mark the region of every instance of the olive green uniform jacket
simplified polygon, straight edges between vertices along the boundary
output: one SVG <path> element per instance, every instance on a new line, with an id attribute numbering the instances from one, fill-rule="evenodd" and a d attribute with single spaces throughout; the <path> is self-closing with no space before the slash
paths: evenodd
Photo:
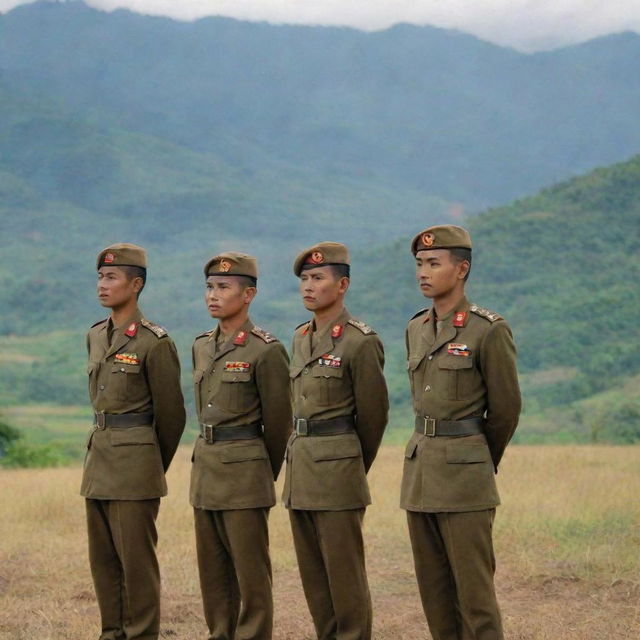
<path id="1" fill-rule="evenodd" d="M 271 507 L 275 504 L 274 480 L 278 475 L 283 462 L 286 443 L 292 428 L 292 419 L 288 369 L 288 356 L 282 344 L 272 335 L 255 326 L 249 319 L 239 330 L 216 351 L 219 328 L 198 336 L 193 345 L 193 373 L 197 411 L 200 422 L 217 427 L 238 427 L 259 422 L 263 425 L 264 437 L 243 440 L 219 441 L 210 444 L 201 436 L 197 439 L 194 450 L 190 492 L 191 506 L 211 510 Z"/>
<path id="2" fill-rule="evenodd" d="M 417 433 L 413 434 L 406 448 L 401 494 L 401 507 L 411 511 L 436 512 L 474 511 L 492 508 L 500 503 L 494 475 L 505 449 L 517 426 L 521 403 L 516 367 L 516 352 L 511 332 L 506 322 L 498 315 L 469 303 L 464 297 L 453 312 L 442 318 L 443 325 L 436 339 L 433 311 L 425 309 L 412 318 L 407 327 L 406 340 L 413 404 L 416 415 L 425 418 L 456 420 L 472 417 L 484 417 L 483 434 L 454 437 L 431 437 Z"/>
<path id="3" fill-rule="evenodd" d="M 153 426 L 99 429 L 94 427 L 89 435 L 80 492 L 85 498 L 108 500 L 138 500 L 158 498 L 167 494 L 165 475 L 176 450 L 185 425 L 185 410 L 180 384 L 180 366 L 175 346 L 164 329 L 147 321 L 138 309 L 127 323 L 113 331 L 111 346 L 108 339 L 109 319 L 103 320 L 92 327 L 87 335 L 89 394 L 94 411 L 108 414 L 145 413 L 153 414 Z"/>
<path id="4" fill-rule="evenodd" d="M 371 502 L 366 475 L 376 456 L 388 418 L 388 395 L 383 373 L 384 355 L 382 343 L 371 328 L 352 318 L 346 308 L 337 319 L 318 332 L 316 348 L 311 347 L 312 322 L 304 323 L 295 332 L 290 370 L 295 418 L 321 420 L 345 416 L 355 416 L 355 432 L 326 436 L 299 436 L 292 433 L 287 450 L 287 462 L 283 499 L 286 507 L 303 510 L 342 510 L 363 508 Z"/>

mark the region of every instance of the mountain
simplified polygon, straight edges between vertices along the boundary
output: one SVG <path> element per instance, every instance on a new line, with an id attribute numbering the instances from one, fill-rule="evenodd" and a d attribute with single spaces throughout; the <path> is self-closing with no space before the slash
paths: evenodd
<path id="1" fill-rule="evenodd" d="M 138 15 L 124 10 L 104 13 L 75 2 L 22 5 L 0 17 L 0 69 L 5 82 L 53 97 L 75 112 L 90 112 L 125 129 L 163 138 L 197 151 L 217 154 L 224 162 L 252 170 L 272 160 L 307 168 L 328 179 L 345 175 L 398 190 L 405 188 L 477 209 L 486 205 L 503 203 L 580 172 L 626 158 L 640 150 L 640 128 L 636 125 L 640 104 L 640 74 L 635 61 L 640 57 L 640 36 L 628 32 L 552 52 L 524 54 L 483 42 L 467 34 L 428 27 L 402 25 L 370 34 L 351 29 L 270 25 L 210 17 L 189 23 Z"/>

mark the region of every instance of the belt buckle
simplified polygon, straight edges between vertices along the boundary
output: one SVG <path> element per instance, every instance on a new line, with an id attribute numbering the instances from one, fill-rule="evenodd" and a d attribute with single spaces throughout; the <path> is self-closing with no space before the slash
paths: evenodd
<path id="1" fill-rule="evenodd" d="M 295 431 L 297 435 L 304 436 L 308 436 L 308 420 L 301 418 L 297 418 L 295 424 Z"/>
<path id="2" fill-rule="evenodd" d="M 96 412 L 95 415 L 95 428 L 98 430 L 104 430 L 106 427 L 106 420 L 104 411 L 100 411 L 102 412 Z"/>
<path id="3" fill-rule="evenodd" d="M 423 429 L 423 435 L 430 437 L 436 437 L 436 418 L 423 418 L 424 422 Z"/>
<path id="4" fill-rule="evenodd" d="M 210 442 L 208 443 L 213 443 L 213 425 L 209 424 L 203 424 L 203 434 L 205 441 Z"/>

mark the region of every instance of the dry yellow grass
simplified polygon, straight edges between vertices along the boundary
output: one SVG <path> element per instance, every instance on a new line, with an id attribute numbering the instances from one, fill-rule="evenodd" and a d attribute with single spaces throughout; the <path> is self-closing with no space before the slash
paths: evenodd
<path id="1" fill-rule="evenodd" d="M 499 594 L 508 640 L 630 640 L 640 637 L 640 449 L 636 447 L 513 447 L 509 451 L 498 476 L 504 505 L 498 511 L 496 531 Z M 0 640 L 95 640 L 98 636 L 98 614 L 87 564 L 83 503 L 78 494 L 80 468 L 0 471 Z M 402 460 L 402 447 L 385 446 L 370 475 L 374 505 L 367 511 L 366 528 L 368 563 L 374 607 L 374 639 L 379 640 L 427 640 L 429 636 L 419 604 L 403 512 L 397 507 Z M 159 522 L 161 563 L 163 576 L 163 637 L 188 640 L 207 637 L 201 613 L 190 508 L 188 502 L 189 448 L 180 448 L 169 476 L 170 496 L 163 500 Z M 299 582 L 286 512 L 280 505 L 272 510 L 270 518 L 276 605 L 275 640 L 307 640 L 314 636 Z"/>

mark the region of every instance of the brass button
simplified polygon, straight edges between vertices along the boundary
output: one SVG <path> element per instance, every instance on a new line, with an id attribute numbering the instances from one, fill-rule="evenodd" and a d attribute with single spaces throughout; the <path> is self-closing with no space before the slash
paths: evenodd
<path id="1" fill-rule="evenodd" d="M 99 388 L 100 390 L 104 390 L 105 389 L 105 385 L 100 385 Z"/>
<path id="2" fill-rule="evenodd" d="M 433 355 L 429 355 L 428 358 L 428 360 L 432 360 L 433 359 Z"/>
<path id="3" fill-rule="evenodd" d="M 431 387 L 432 386 L 428 385 L 425 387 L 425 391 L 431 391 Z"/>

